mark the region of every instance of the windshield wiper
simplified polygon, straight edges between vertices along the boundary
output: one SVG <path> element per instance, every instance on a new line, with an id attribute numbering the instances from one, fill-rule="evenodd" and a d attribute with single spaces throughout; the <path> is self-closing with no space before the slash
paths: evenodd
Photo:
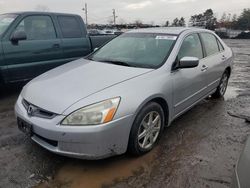
<path id="1" fill-rule="evenodd" d="M 127 63 L 127 62 L 120 61 L 116 60 L 100 60 L 100 62 L 103 62 L 117 65 L 126 66 L 131 67 L 132 65 Z"/>

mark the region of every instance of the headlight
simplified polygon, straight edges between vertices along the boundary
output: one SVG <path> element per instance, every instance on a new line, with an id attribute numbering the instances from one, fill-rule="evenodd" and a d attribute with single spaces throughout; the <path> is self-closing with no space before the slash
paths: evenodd
<path id="1" fill-rule="evenodd" d="M 83 125 L 97 125 L 105 123 L 112 121 L 114 116 L 116 112 L 120 101 L 120 97 L 119 97 L 107 100 L 82 108 L 74 112 L 68 116 L 63 120 L 61 124 L 64 125 L 74 125 L 78 126 Z"/>

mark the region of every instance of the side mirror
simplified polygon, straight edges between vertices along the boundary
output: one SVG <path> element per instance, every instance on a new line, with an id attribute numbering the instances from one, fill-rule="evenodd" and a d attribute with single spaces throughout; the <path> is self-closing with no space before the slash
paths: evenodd
<path id="1" fill-rule="evenodd" d="M 14 43 L 18 43 L 18 41 L 25 40 L 27 39 L 27 36 L 25 32 L 23 31 L 17 31 L 13 33 L 11 37 L 11 41 Z"/>
<path id="2" fill-rule="evenodd" d="M 94 52 L 98 50 L 100 48 L 94 48 Z"/>
<path id="3" fill-rule="evenodd" d="M 188 68 L 193 68 L 198 66 L 199 64 L 199 59 L 196 57 L 183 57 L 179 62 L 178 66 L 176 67 L 181 69 Z"/>

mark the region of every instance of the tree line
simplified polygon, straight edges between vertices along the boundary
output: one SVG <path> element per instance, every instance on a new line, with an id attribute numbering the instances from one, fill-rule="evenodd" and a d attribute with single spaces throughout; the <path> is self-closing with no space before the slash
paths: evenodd
<path id="1" fill-rule="evenodd" d="M 216 17 L 215 17 L 212 9 L 208 9 L 203 13 L 192 15 L 188 23 L 187 22 L 188 26 L 196 27 L 200 27 L 208 29 L 213 30 L 215 29 L 217 20 Z M 166 21 L 165 25 L 166 27 L 171 26 L 181 27 L 182 26 L 186 26 L 186 22 L 184 18 L 182 16 L 179 20 L 179 18 L 175 18 L 172 22 L 171 25 L 169 21 Z"/>
<path id="2" fill-rule="evenodd" d="M 184 17 L 179 18 L 181 19 L 177 18 L 176 17 L 170 25 L 170 22 L 168 21 L 166 21 L 165 26 L 168 27 L 170 26 L 175 27 L 182 27 L 186 25 L 186 22 Z"/>
<path id="3" fill-rule="evenodd" d="M 246 30 L 250 30 L 250 8 L 246 9 L 245 8 L 239 16 L 235 14 L 233 15 L 229 13 L 229 14 L 224 13 L 220 19 L 216 18 L 212 9 L 208 9 L 204 12 L 199 14 L 192 15 L 188 23 L 188 26 L 196 27 L 200 27 L 212 30 L 215 30 L 215 28 L 222 28 L 233 29 Z M 179 20 L 179 18 L 175 18 L 172 22 L 172 24 L 167 20 L 164 26 L 177 26 L 175 27 L 181 26 L 185 26 L 186 22 L 184 18 L 182 16 Z"/>
<path id="4" fill-rule="evenodd" d="M 250 9 L 244 9 L 240 15 L 238 16 L 235 14 L 231 15 L 230 13 L 228 14 L 224 13 L 218 23 L 218 27 L 223 27 L 229 29 L 247 30 L 250 30 Z"/>

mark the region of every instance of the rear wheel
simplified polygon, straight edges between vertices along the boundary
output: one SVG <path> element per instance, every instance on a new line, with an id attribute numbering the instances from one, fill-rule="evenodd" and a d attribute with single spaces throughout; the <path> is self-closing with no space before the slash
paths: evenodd
<path id="1" fill-rule="evenodd" d="M 152 102 L 148 104 L 139 112 L 139 113 L 136 118 L 131 130 L 128 147 L 128 151 L 132 154 L 137 155 L 141 155 L 146 153 L 150 151 L 155 145 L 159 139 L 165 124 L 164 119 L 164 112 L 162 108 L 158 103 Z"/>
<path id="2" fill-rule="evenodd" d="M 213 94 L 212 95 L 213 98 L 219 98 L 223 97 L 226 91 L 228 84 L 229 76 L 229 72 L 227 71 L 225 71 L 220 81 L 220 83 L 218 87 L 217 88 L 216 92 Z"/>

